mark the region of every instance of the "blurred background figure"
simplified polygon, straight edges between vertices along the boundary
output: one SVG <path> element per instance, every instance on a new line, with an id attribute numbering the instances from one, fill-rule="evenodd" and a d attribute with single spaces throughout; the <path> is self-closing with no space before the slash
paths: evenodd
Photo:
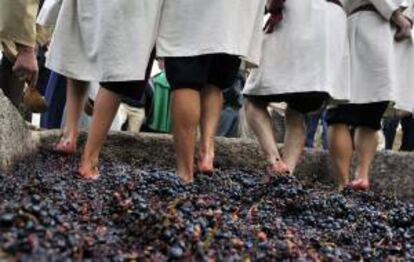
<path id="1" fill-rule="evenodd" d="M 137 133 L 141 131 L 144 125 L 151 110 L 154 94 L 153 87 L 148 83 L 145 88 L 144 92 L 140 99 L 136 99 L 124 96 L 121 103 L 118 113 L 121 122 L 123 127 L 122 130 L 124 130 Z"/>
<path id="2" fill-rule="evenodd" d="M 50 72 L 46 86 L 44 92 L 45 98 L 49 105 L 49 110 L 41 115 L 40 124 L 40 128 L 51 129 L 58 129 L 61 127 L 66 101 L 66 88 L 67 80 L 64 76 L 54 72 Z"/>
<path id="3" fill-rule="evenodd" d="M 165 72 L 164 60 L 159 58 L 157 60 L 158 68 L 160 71 L 159 73 L 152 77 L 149 83 L 153 88 L 154 92 L 153 97 L 151 108 L 149 113 L 148 126 L 152 132 L 161 133 L 171 133 L 172 128 L 171 113 L 171 87 L 167 79 Z"/>
<path id="4" fill-rule="evenodd" d="M 309 114 L 306 118 L 307 126 L 307 131 L 306 138 L 305 147 L 310 148 L 323 148 L 324 150 L 328 150 L 328 125 L 326 121 L 326 110 L 322 110 L 322 111 Z"/>
<path id="5" fill-rule="evenodd" d="M 245 82 L 246 81 L 243 72 L 240 70 L 233 84 L 228 88 L 223 91 L 223 106 L 216 135 L 219 136 L 232 138 L 240 136 L 239 132 L 240 114 L 240 110 L 243 104 L 243 97 L 242 93 Z"/>
<path id="6" fill-rule="evenodd" d="M 385 150 L 393 150 L 397 143 L 396 144 L 397 133 L 399 134 L 398 138 L 401 138 L 401 142 L 399 148 L 396 150 L 408 152 L 414 151 L 414 120 L 413 115 L 409 115 L 402 118 L 394 118 L 390 117 L 384 119 L 383 124 L 383 129 L 382 129 L 385 139 Z"/>

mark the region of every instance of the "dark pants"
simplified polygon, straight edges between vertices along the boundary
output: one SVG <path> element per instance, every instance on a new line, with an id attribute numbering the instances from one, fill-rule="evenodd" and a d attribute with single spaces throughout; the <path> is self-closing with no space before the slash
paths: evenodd
<path id="1" fill-rule="evenodd" d="M 49 105 L 49 111 L 41 115 L 41 127 L 48 129 L 60 129 L 61 125 L 63 114 L 66 102 L 66 85 L 67 81 L 65 77 L 55 72 L 51 72 L 45 90 L 45 98 Z"/>
<path id="2" fill-rule="evenodd" d="M 327 150 L 328 148 L 328 141 L 327 134 L 328 126 L 325 118 L 326 116 L 326 111 L 315 113 L 314 113 L 307 116 L 307 134 L 305 146 L 309 148 L 314 148 L 315 144 L 315 138 L 316 132 L 320 122 L 321 120 L 322 128 L 322 137 L 323 149 Z"/>
<path id="3" fill-rule="evenodd" d="M 414 151 L 414 118 L 411 116 L 400 119 L 388 119 L 384 121 L 383 133 L 385 137 L 386 143 L 386 149 L 391 150 L 393 147 L 394 142 L 397 128 L 401 121 L 402 130 L 403 134 L 401 148 L 400 146 L 400 151 Z"/>
<path id="4" fill-rule="evenodd" d="M 238 133 L 239 117 L 239 111 L 235 109 L 230 107 L 226 107 L 221 113 L 221 115 L 219 125 L 216 136 L 229 137 L 233 137 L 233 138 L 237 137 Z"/>

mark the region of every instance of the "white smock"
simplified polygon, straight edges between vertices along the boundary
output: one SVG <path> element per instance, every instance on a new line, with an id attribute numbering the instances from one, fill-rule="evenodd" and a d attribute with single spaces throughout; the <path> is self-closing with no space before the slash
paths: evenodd
<path id="1" fill-rule="evenodd" d="M 79 80 L 103 82 L 115 82 L 144 80 L 151 52 L 154 47 L 159 24 L 162 4 L 163 0 L 63 0 L 51 44 L 46 67 L 67 77 Z"/>
<path id="2" fill-rule="evenodd" d="M 263 54 L 260 67 L 252 71 L 247 81 L 243 94 L 261 96 L 313 92 L 322 92 L 327 93 L 335 100 L 347 100 L 349 96 L 349 48 L 347 36 L 346 16 L 345 12 L 339 5 L 323 0 L 288 0 L 285 5 L 284 18 L 272 34 L 265 34 L 263 42 Z"/>
<path id="3" fill-rule="evenodd" d="M 351 103 L 369 103 L 383 101 L 390 101 L 394 103 L 395 108 L 407 111 L 411 111 L 414 104 L 414 47 L 412 39 L 406 40 L 402 42 L 395 42 L 394 37 L 397 29 L 391 25 L 390 20 L 393 12 L 401 6 L 407 6 L 406 15 L 412 19 L 413 0 L 348 0 L 346 3 L 346 8 L 349 14 L 358 7 L 369 4 L 373 4 L 381 14 L 371 11 L 364 11 L 358 12 L 349 16 L 348 21 L 351 56 Z"/>
<path id="4" fill-rule="evenodd" d="M 161 57 L 187 57 L 218 53 L 224 53 L 238 56 L 250 63 L 257 65 L 260 61 L 263 18 L 265 6 L 265 0 L 166 0 L 164 4 L 159 34 L 157 42 L 157 55 Z"/>

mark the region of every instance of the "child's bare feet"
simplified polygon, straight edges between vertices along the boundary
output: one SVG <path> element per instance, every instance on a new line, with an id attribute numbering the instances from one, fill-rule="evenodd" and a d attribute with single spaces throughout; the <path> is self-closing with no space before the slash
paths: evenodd
<path id="1" fill-rule="evenodd" d="M 78 170 L 78 171 L 77 175 L 82 179 L 89 181 L 95 181 L 100 177 L 98 165 L 98 161 L 90 161 L 83 159 L 82 160 L 82 161 Z"/>
<path id="2" fill-rule="evenodd" d="M 200 156 L 198 162 L 198 168 L 199 172 L 204 174 L 211 175 L 213 174 L 214 170 L 214 154 L 208 154 L 210 155 L 205 154 L 205 155 L 200 154 Z"/>
<path id="3" fill-rule="evenodd" d="M 78 132 L 74 132 L 76 133 L 68 134 L 63 134 L 63 135 L 60 139 L 60 141 L 54 145 L 53 150 L 54 151 L 61 154 L 69 154 L 67 155 L 75 154 L 77 150 L 77 144 L 78 136 Z"/>
<path id="4" fill-rule="evenodd" d="M 193 184 L 194 180 L 194 175 L 192 174 L 178 173 L 177 171 L 177 176 L 179 177 L 183 184 L 188 185 Z"/>
<path id="5" fill-rule="evenodd" d="M 291 173 L 288 166 L 281 160 L 279 159 L 277 159 L 275 163 L 271 164 L 269 164 L 266 168 L 266 174 L 262 181 L 264 183 L 270 183 L 272 177 L 283 176 L 288 175 Z"/>
<path id="6" fill-rule="evenodd" d="M 354 180 L 348 184 L 348 188 L 353 189 L 355 191 L 369 191 L 370 189 L 370 185 L 368 180 L 366 179 L 356 179 Z"/>

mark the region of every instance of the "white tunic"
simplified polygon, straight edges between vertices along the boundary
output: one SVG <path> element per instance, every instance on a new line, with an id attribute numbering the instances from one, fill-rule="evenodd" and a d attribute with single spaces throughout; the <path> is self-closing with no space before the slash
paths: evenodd
<path id="1" fill-rule="evenodd" d="M 247 61 L 257 65 L 260 59 L 261 52 L 261 33 L 265 4 L 265 0 L 166 0 L 164 4 L 159 36 L 157 42 L 157 55 L 163 57 L 195 56 L 216 53 L 225 53 L 239 56 Z"/>
<path id="2" fill-rule="evenodd" d="M 263 55 L 260 67 L 252 71 L 247 81 L 244 93 L 248 95 L 272 95 L 309 92 L 325 92 L 331 95 L 335 100 L 345 100 L 349 98 L 349 50 L 346 26 L 346 14 L 340 6 L 323 0 L 288 0 L 285 5 L 284 18 L 273 33 L 265 35 L 263 43 Z"/>
<path id="3" fill-rule="evenodd" d="M 412 0 L 349 0 L 346 5 L 348 13 L 356 7 L 371 3 L 375 5 L 382 15 L 372 11 L 364 11 L 353 14 L 348 18 L 349 34 L 351 53 L 351 103 L 367 103 L 383 101 L 391 101 L 395 103 L 395 107 L 402 110 L 411 111 L 414 104 L 414 47 L 412 39 L 401 42 L 395 42 L 394 37 L 396 30 L 390 23 L 391 14 L 401 5 L 408 5 L 407 15 L 411 17 L 413 2 Z"/>
<path id="4" fill-rule="evenodd" d="M 140 80 L 145 79 L 145 73 L 151 52 L 155 44 L 162 4 L 163 0 L 63 0 L 51 45 L 47 65 L 52 70 L 71 78 L 87 81 L 110 82 Z"/>

